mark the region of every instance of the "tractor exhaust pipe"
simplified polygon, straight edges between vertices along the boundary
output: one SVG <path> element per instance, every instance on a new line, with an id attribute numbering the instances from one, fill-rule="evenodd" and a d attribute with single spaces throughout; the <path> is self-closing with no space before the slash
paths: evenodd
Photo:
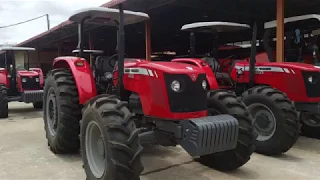
<path id="1" fill-rule="evenodd" d="M 195 47 L 195 43 L 196 45 L 195 38 L 195 34 L 196 33 L 192 32 L 190 34 L 190 57 L 193 58 L 195 57 L 195 52 L 196 54 Z"/>
<path id="2" fill-rule="evenodd" d="M 119 20 L 118 39 L 118 77 L 118 83 L 117 88 L 118 94 L 121 98 L 122 97 L 123 87 L 124 66 L 124 54 L 125 44 L 124 46 L 125 41 L 124 22 L 124 12 L 122 4 L 119 4 Z"/>
<path id="3" fill-rule="evenodd" d="M 83 22 L 85 21 L 83 21 L 79 24 L 78 25 L 78 33 L 79 31 L 78 36 L 78 42 L 77 49 L 79 49 L 79 57 L 83 57 Z"/>
<path id="4" fill-rule="evenodd" d="M 255 66 L 256 60 L 256 52 L 257 46 L 256 48 L 257 40 L 257 25 L 256 21 L 254 21 L 253 26 L 253 31 L 252 35 L 251 48 L 250 63 L 249 72 L 250 72 L 249 81 L 249 88 L 252 88 L 254 85 Z"/>

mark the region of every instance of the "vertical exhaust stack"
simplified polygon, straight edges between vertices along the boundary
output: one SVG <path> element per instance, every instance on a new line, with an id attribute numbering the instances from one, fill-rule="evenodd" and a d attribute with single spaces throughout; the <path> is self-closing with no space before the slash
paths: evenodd
<path id="1" fill-rule="evenodd" d="M 196 43 L 195 40 L 196 42 L 195 38 L 195 34 L 196 33 L 192 32 L 190 34 L 190 57 L 194 58 L 196 53 L 195 48 Z"/>
<path id="2" fill-rule="evenodd" d="M 123 4 L 119 4 L 119 22 L 118 37 L 118 41 L 117 45 L 118 49 L 118 83 L 117 88 L 118 94 L 121 98 L 122 97 L 124 96 L 121 96 L 124 88 L 123 85 L 124 67 L 124 51 L 125 47 L 124 45 L 125 41 L 124 22 L 124 11 L 122 5 Z"/>
<path id="3" fill-rule="evenodd" d="M 250 77 L 249 84 L 250 88 L 252 88 L 254 85 L 255 66 L 256 60 L 256 53 L 257 49 L 256 51 L 257 37 L 257 25 L 256 21 L 254 21 L 253 25 L 252 29 L 253 27 L 252 39 L 251 44 L 251 48 L 250 63 L 249 72 L 250 70 L 250 75 L 249 79 Z"/>

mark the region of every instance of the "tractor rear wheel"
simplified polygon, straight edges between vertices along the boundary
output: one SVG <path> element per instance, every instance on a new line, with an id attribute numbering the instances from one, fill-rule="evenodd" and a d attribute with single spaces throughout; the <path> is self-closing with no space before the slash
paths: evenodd
<path id="1" fill-rule="evenodd" d="M 33 104 L 34 108 L 37 109 L 42 109 L 43 107 L 43 102 L 36 102 L 34 103 Z"/>
<path id="2" fill-rule="evenodd" d="M 237 99 L 233 93 L 228 92 L 224 90 L 216 90 L 208 93 L 208 111 L 209 115 L 229 114 L 237 119 L 239 123 L 239 127 L 238 142 L 236 148 L 231 150 L 225 151 L 203 156 L 200 157 L 200 162 L 210 167 L 223 171 L 227 171 L 236 169 L 240 167 L 249 161 L 251 156 L 255 149 L 254 142 L 254 136 L 252 124 L 252 119 L 250 115 L 247 111 L 244 103 Z"/>
<path id="3" fill-rule="evenodd" d="M 81 119 L 81 111 L 82 107 L 79 103 L 78 92 L 72 73 L 69 69 L 53 69 L 48 75 L 46 80 L 46 84 L 44 88 L 44 120 L 46 136 L 50 148 L 53 152 L 58 154 L 67 153 L 73 153 L 78 152 L 80 145 L 79 135 L 80 131 L 80 127 L 79 122 Z"/>
<path id="4" fill-rule="evenodd" d="M 315 138 L 320 139 L 320 114 L 311 114 L 308 112 L 300 112 L 300 122 L 302 123 L 301 132 L 302 132 L 301 134 L 308 137 L 313 138 Z"/>
<path id="5" fill-rule="evenodd" d="M 0 118 L 7 118 L 8 116 L 8 104 L 7 91 L 6 86 L 5 86 L 1 84 L 0 87 Z"/>
<path id="6" fill-rule="evenodd" d="M 256 152 L 267 155 L 279 155 L 286 152 L 295 144 L 298 139 L 300 131 L 300 125 L 298 117 L 298 113 L 295 108 L 291 100 L 282 92 L 278 90 L 268 86 L 258 86 L 250 89 L 243 93 L 242 98 L 243 102 L 248 106 L 248 109 L 252 116 L 254 120 L 254 127 L 255 131 L 258 135 L 256 142 Z"/>
<path id="7" fill-rule="evenodd" d="M 143 166 L 141 162 L 140 157 L 143 149 L 139 141 L 139 131 L 136 127 L 133 116 L 127 107 L 127 103 L 120 101 L 116 96 L 100 95 L 87 102 L 83 110 L 83 117 L 81 121 L 81 133 L 80 137 L 81 141 L 81 149 L 84 168 L 88 179 L 93 180 L 101 179 L 102 180 L 110 179 L 119 180 L 139 180 L 140 173 L 143 171 Z"/>

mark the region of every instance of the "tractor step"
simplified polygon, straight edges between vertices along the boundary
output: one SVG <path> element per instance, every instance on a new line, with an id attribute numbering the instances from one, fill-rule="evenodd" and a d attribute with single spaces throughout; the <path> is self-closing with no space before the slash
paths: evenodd
<path id="1" fill-rule="evenodd" d="M 26 103 L 41 102 L 43 101 L 43 94 L 44 94 L 43 90 L 31 90 L 27 91 L 24 91 L 22 94 L 22 101 Z"/>
<path id="2" fill-rule="evenodd" d="M 192 156 L 200 156 L 214 153 L 233 149 L 236 147 L 238 138 L 239 126 L 238 120 L 229 115 L 219 115 L 217 116 L 210 116 L 192 119 L 187 120 L 181 122 L 182 128 L 182 138 L 179 144 Z"/>

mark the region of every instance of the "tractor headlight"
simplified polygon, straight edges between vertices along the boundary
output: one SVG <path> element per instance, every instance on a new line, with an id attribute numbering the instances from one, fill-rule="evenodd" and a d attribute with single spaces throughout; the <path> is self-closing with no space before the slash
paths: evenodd
<path id="1" fill-rule="evenodd" d="M 37 81 L 35 82 L 39 82 L 39 78 L 34 79 Z"/>
<path id="2" fill-rule="evenodd" d="M 316 84 L 317 79 L 315 77 L 311 76 L 309 77 L 308 78 L 309 83 L 314 84 Z"/>
<path id="3" fill-rule="evenodd" d="M 26 78 L 22 78 L 22 82 L 26 83 L 24 82 L 26 82 Z"/>
<path id="4" fill-rule="evenodd" d="M 207 88 L 207 83 L 204 79 L 202 82 L 202 86 L 205 91 Z"/>
<path id="5" fill-rule="evenodd" d="M 171 88 L 173 91 L 178 92 L 179 91 L 181 87 L 180 83 L 176 80 L 174 80 L 171 84 Z"/>

